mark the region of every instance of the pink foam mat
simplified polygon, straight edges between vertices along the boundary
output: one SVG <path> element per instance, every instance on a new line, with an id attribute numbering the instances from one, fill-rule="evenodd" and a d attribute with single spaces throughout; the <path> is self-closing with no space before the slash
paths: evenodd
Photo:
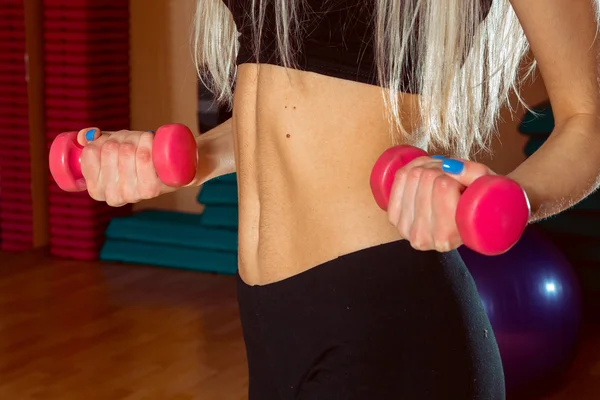
<path id="1" fill-rule="evenodd" d="M 8 130 L 17 129 L 28 129 L 29 123 L 28 118 L 23 116 L 4 116 L 0 115 L 0 129 L 10 129 Z"/>
<path id="2" fill-rule="evenodd" d="M 106 55 L 118 53 L 128 53 L 129 46 L 129 42 L 118 42 L 109 41 L 105 42 L 101 42 L 92 44 L 86 42 L 78 43 L 47 42 L 44 43 L 45 55 L 54 54 L 79 54 L 77 55 L 86 54 L 102 54 Z"/>
<path id="3" fill-rule="evenodd" d="M 120 0 L 43 0 L 44 7 L 49 8 L 71 9 L 75 8 L 96 9 L 103 9 L 107 8 L 122 9 L 128 9 L 128 3 Z"/>
<path id="4" fill-rule="evenodd" d="M 120 111 L 124 109 L 128 111 L 129 97 L 121 96 L 105 96 L 90 96 L 86 98 L 47 97 L 45 103 L 49 115 L 54 112 L 67 112 L 72 110 L 75 113 L 80 112 L 77 110 L 103 110 L 116 109 Z"/>
<path id="5" fill-rule="evenodd" d="M 111 86 L 99 85 L 95 87 L 85 88 L 79 88 L 56 86 L 45 87 L 45 96 L 48 101 L 77 100 L 86 100 L 90 98 L 106 97 L 109 98 L 121 97 L 129 99 L 129 84 L 123 85 Z"/>
<path id="6" fill-rule="evenodd" d="M 10 210 L 6 210 L 2 209 L 4 210 L 0 210 L 0 222 L 3 224 L 13 224 L 10 226 L 30 226 L 32 223 L 32 217 L 31 213 L 26 213 L 10 212 Z"/>
<path id="7" fill-rule="evenodd" d="M 63 246 L 61 243 L 55 243 L 51 240 L 50 254 L 57 257 L 65 258 L 84 261 L 94 261 L 98 259 L 100 250 L 99 246 L 88 248 L 75 248 Z M 75 242 L 73 245 L 74 246 L 78 245 Z"/>
<path id="8" fill-rule="evenodd" d="M 4 29 L 0 29 L 0 39 L 5 40 L 15 40 L 24 41 L 25 39 L 25 31 L 21 29 L 6 29 L 6 26 L 4 26 Z"/>
<path id="9" fill-rule="evenodd" d="M 67 64 L 61 65 L 45 65 L 44 70 L 45 74 L 50 78 L 59 77 L 95 77 L 97 81 L 102 82 L 105 76 L 116 75 L 122 75 L 129 78 L 129 65 L 125 64 L 111 64 L 108 59 L 106 64 L 90 65 Z"/>
<path id="10" fill-rule="evenodd" d="M 0 242 L 0 247 L 3 251 L 12 252 L 20 252 L 30 250 L 33 246 L 33 241 L 30 237 L 28 240 L 23 240 L 20 238 L 14 241 L 9 237 L 7 238 L 3 238 L 1 233 L 0 238 L 2 238 Z"/>
<path id="11" fill-rule="evenodd" d="M 114 19 L 110 18 L 97 19 L 93 21 L 87 18 L 61 18 L 51 14 L 44 22 L 44 28 L 49 31 L 56 32 L 96 32 L 102 35 L 106 30 L 125 31 L 129 31 L 129 19 L 127 18 Z"/>
<path id="12" fill-rule="evenodd" d="M 74 32 L 45 30 L 43 37 L 45 41 L 63 44 L 78 43 L 84 43 L 87 45 L 92 47 L 96 43 L 108 42 L 129 41 L 129 29 L 122 29 L 120 30 L 106 30 L 101 33 L 85 31 Z"/>
<path id="13" fill-rule="evenodd" d="M 13 104 L 0 108 L 0 117 L 10 121 L 13 117 L 16 119 L 23 119 L 23 117 L 28 117 L 28 107 L 21 105 L 15 105 Z"/>
<path id="14" fill-rule="evenodd" d="M 28 107 L 29 102 L 27 97 L 25 95 L 24 97 L 16 95 L 11 97 L 10 93 L 4 93 L 0 95 L 0 107 L 4 108 L 13 106 L 19 108 Z"/>
<path id="15" fill-rule="evenodd" d="M 0 61 L 5 62 L 15 62 L 13 63 L 20 62 L 24 62 L 24 54 L 16 52 L 0 52 Z"/>
<path id="16" fill-rule="evenodd" d="M 24 235 L 30 235 L 33 231 L 33 225 L 31 221 L 20 221 L 16 220 L 0 219 L 0 228 L 2 232 L 11 232 L 18 233 Z"/>
<path id="17" fill-rule="evenodd" d="M 25 42 L 20 40 L 18 41 L 9 40 L 5 40 L 0 42 L 0 53 L 4 53 L 8 52 L 17 53 L 23 55 L 25 52 Z"/>
<path id="18" fill-rule="evenodd" d="M 5 204 L 15 202 L 32 202 L 31 191 L 29 190 L 27 191 L 21 191 L 1 192 L 1 200 L 2 204 Z M 0 180 L 0 191 L 2 187 Z"/>
<path id="19" fill-rule="evenodd" d="M 68 227 L 75 230 L 92 230 L 101 229 L 103 233 L 105 229 L 108 225 L 111 219 L 110 215 L 103 216 L 100 218 L 96 217 L 92 218 L 88 218 L 77 216 L 70 216 L 70 218 L 66 218 L 63 216 L 54 217 L 52 213 L 49 219 L 51 226 L 59 226 Z"/>
<path id="20" fill-rule="evenodd" d="M 61 224 L 50 226 L 50 235 L 53 237 L 66 239 L 69 238 L 96 243 L 101 243 L 104 239 L 104 234 L 106 226 L 85 227 L 69 226 Z"/>
<path id="21" fill-rule="evenodd" d="M 0 149 L 5 148 L 14 148 L 18 149 L 22 148 L 29 151 L 29 131 L 25 129 L 7 127 L 7 128 L 0 126 Z"/>
<path id="22" fill-rule="evenodd" d="M 121 117 L 119 118 L 85 119 L 76 119 L 64 120 L 46 121 L 46 135 L 47 139 L 52 140 L 59 134 L 63 132 L 76 131 L 90 127 L 98 127 L 103 130 L 108 131 L 115 130 L 128 129 L 130 122 L 128 117 Z"/>
<path id="23" fill-rule="evenodd" d="M 106 63 L 108 59 L 112 63 L 119 63 L 127 65 L 129 64 L 129 54 L 126 52 L 105 53 L 101 52 L 71 52 L 64 50 L 66 51 L 46 53 L 44 58 L 45 62 L 48 66 L 55 66 L 60 67 L 64 65 L 100 65 Z"/>
<path id="24" fill-rule="evenodd" d="M 0 193 L 5 194 L 3 193 L 14 191 L 31 192 L 31 182 L 19 180 L 15 181 L 11 180 L 2 180 L 0 183 Z"/>
<path id="25" fill-rule="evenodd" d="M 3 161 L 0 165 L 2 166 L 2 171 L 0 179 L 1 179 L 3 183 L 7 181 L 26 181 L 30 184 L 31 178 L 30 167 L 29 165 L 25 166 L 20 165 L 16 167 L 6 166 Z"/>
<path id="26" fill-rule="evenodd" d="M 105 75 L 100 77 L 92 75 L 70 76 L 65 75 L 45 76 L 45 83 L 47 86 L 67 88 L 85 89 L 90 90 L 91 88 L 104 87 L 108 87 L 114 85 L 129 85 L 130 78 L 128 74 L 119 74 L 115 75 Z"/>
<path id="27" fill-rule="evenodd" d="M 59 219 L 83 218 L 87 220 L 94 219 L 101 219 L 103 220 L 114 214 L 117 209 L 109 206 L 102 202 L 91 199 L 94 203 L 86 202 L 88 203 L 74 201 L 68 193 L 60 201 L 50 202 L 49 209 L 50 215 Z M 56 195 L 52 200 L 57 200 Z M 83 205 L 83 207 L 78 206 Z"/>

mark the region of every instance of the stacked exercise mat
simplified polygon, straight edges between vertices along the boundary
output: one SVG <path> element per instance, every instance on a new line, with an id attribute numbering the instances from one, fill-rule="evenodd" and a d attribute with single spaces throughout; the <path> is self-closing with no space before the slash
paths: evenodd
<path id="1" fill-rule="evenodd" d="M 232 174 L 214 179 L 204 184 L 197 199 L 199 203 L 205 206 L 202 214 L 161 210 L 145 210 L 126 217 L 113 218 L 106 232 L 106 242 L 101 253 L 102 260 L 142 264 L 224 274 L 235 274 L 237 270 L 238 197 L 236 175 Z M 206 132 L 230 117 L 231 113 L 217 106 L 211 93 L 199 81 L 198 86 L 198 123 L 200 132 Z"/>
<path id="2" fill-rule="evenodd" d="M 44 22 L 45 123 L 48 145 L 60 132 L 77 130 L 86 127 L 97 126 L 104 130 L 119 130 L 129 128 L 129 2 L 120 0 L 43 0 Z M 50 237 L 51 253 L 58 256 L 79 259 L 97 259 L 104 241 L 104 232 L 111 218 L 129 213 L 130 207 L 116 209 L 91 199 L 87 193 L 64 193 L 50 177 L 49 199 Z"/>
<path id="3" fill-rule="evenodd" d="M 584 291 L 590 299 L 597 298 L 600 293 L 600 192 L 595 192 L 580 203 L 570 209 L 537 224 L 549 234 L 570 260 L 580 275 Z M 554 119 L 551 106 L 547 104 L 543 104 L 532 109 L 532 111 L 527 113 L 520 124 L 519 131 L 528 137 L 524 151 L 528 157 L 540 148 L 554 129 Z"/>
<path id="4" fill-rule="evenodd" d="M 158 210 L 147 210 L 136 213 L 131 216 L 113 218 L 106 232 L 106 242 L 101 253 L 102 260 L 143 264 L 225 274 L 235 274 L 237 270 L 237 253 L 238 201 L 236 175 L 232 174 L 212 180 L 203 186 L 197 200 L 205 206 L 204 213 L 198 214 Z"/>
<path id="5" fill-rule="evenodd" d="M 1 0 L 0 5 L 0 249 L 11 251 L 27 250 L 33 248 L 33 231 L 31 187 L 30 140 L 28 114 L 28 100 L 25 57 L 26 53 L 25 20 L 23 0 Z"/>

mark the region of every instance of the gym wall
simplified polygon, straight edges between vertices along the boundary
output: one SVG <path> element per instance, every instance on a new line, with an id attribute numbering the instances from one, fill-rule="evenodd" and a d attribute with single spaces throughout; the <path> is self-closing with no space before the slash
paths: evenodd
<path id="1" fill-rule="evenodd" d="M 513 118 L 507 107 L 502 111 L 498 125 L 499 134 L 493 143 L 493 156 L 482 156 L 479 161 L 488 165 L 491 169 L 500 174 L 508 174 L 526 159 L 523 150 L 528 137 L 518 133 L 518 126 L 525 112 L 524 108 L 520 106 L 516 108 Z M 543 80 L 537 72 L 534 79 L 528 80 L 526 84 L 522 87 L 521 94 L 526 103 L 531 107 L 535 106 L 540 103 L 547 101 L 548 97 Z M 513 106 L 518 104 L 517 98 L 513 95 L 511 99 Z"/>
<path id="2" fill-rule="evenodd" d="M 196 71 L 192 60 L 190 47 L 191 27 L 196 0 L 130 0 L 131 24 L 131 51 L 130 55 L 131 71 L 131 130 L 156 130 L 159 126 L 169 123 L 181 123 L 187 125 L 193 132 L 198 132 L 197 109 L 197 84 Z M 192 212 L 202 212 L 202 207 L 196 200 L 200 188 L 188 188 L 135 205 L 136 210 L 152 208 Z"/>

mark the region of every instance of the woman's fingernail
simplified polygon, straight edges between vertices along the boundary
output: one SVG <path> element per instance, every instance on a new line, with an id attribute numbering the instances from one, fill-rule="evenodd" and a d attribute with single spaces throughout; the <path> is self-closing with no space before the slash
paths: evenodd
<path id="1" fill-rule="evenodd" d="M 431 158 L 439 160 L 443 160 L 446 158 L 442 155 L 434 155 L 432 156 L 431 157 Z"/>
<path id="2" fill-rule="evenodd" d="M 153 130 L 149 130 L 145 131 L 153 134 L 155 134 L 155 131 Z"/>
<path id="3" fill-rule="evenodd" d="M 88 142 L 90 142 L 94 140 L 95 136 L 97 130 L 95 129 L 91 129 L 86 132 L 85 137 Z"/>
<path id="4" fill-rule="evenodd" d="M 464 163 L 461 161 L 454 159 L 444 159 L 442 163 L 442 168 L 445 172 L 458 175 L 459 174 L 463 171 L 464 167 Z"/>
<path id="5" fill-rule="evenodd" d="M 80 190 L 85 190 L 87 187 L 86 182 L 84 178 L 80 178 L 82 179 L 78 179 L 75 183 L 76 183 L 76 187 Z"/>

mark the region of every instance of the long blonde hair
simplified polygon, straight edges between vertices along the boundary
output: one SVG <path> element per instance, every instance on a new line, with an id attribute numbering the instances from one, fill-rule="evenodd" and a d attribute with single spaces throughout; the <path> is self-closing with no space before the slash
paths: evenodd
<path id="1" fill-rule="evenodd" d="M 480 24 L 485 12 L 481 0 L 364 0 L 374 2 L 373 31 L 379 80 L 386 105 L 394 141 L 410 142 L 423 148 L 434 147 L 451 155 L 469 158 L 475 150 L 488 149 L 500 108 L 508 102 L 510 93 L 517 88 L 521 79 L 534 69 L 533 61 L 523 75 L 520 70 L 521 63 L 528 50 L 528 42 L 508 0 L 493 0 L 488 14 Z M 238 50 L 238 32 L 230 12 L 222 0 L 198 0 L 195 20 L 194 51 L 199 76 L 220 102 L 232 104 L 232 85 L 236 72 L 235 58 Z M 294 45 L 302 39 L 293 27 L 298 23 L 298 10 L 306 0 L 250 0 L 255 46 L 258 53 L 267 3 L 273 3 L 276 16 L 275 26 L 280 57 L 286 67 L 294 67 Z M 405 91 L 406 58 L 410 51 L 419 55 L 413 84 L 418 88 L 420 124 L 418 130 L 409 136 L 402 123 L 400 112 L 400 95 Z"/>

